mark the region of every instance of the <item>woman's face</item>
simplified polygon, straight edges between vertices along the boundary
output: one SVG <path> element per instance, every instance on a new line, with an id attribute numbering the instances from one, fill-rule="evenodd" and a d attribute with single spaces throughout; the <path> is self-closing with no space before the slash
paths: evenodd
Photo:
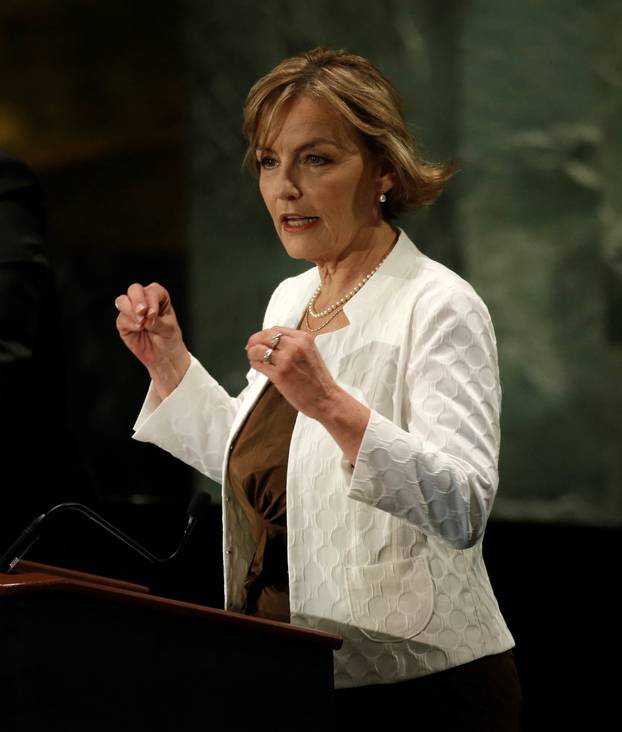
<path id="1" fill-rule="evenodd" d="M 335 261 L 350 250 L 369 246 L 374 228 L 383 224 L 378 201 L 379 195 L 391 188 L 391 174 L 381 175 L 380 167 L 374 160 L 359 136 L 327 103 L 303 95 L 290 102 L 282 117 L 282 124 L 273 136 L 268 135 L 264 147 L 258 148 L 256 152 L 260 167 L 259 183 L 261 194 L 285 249 L 291 257 L 307 259 L 318 264 Z"/>

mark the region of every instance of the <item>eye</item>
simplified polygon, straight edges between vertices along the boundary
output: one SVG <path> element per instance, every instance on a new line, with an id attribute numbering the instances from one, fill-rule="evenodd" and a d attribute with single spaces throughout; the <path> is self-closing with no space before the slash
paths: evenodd
<path id="1" fill-rule="evenodd" d="M 264 169 L 272 169 L 277 166 L 277 161 L 273 158 L 268 156 L 264 156 L 259 159 L 259 166 Z"/>
<path id="2" fill-rule="evenodd" d="M 309 163 L 310 165 L 315 166 L 320 166 L 330 162 L 328 158 L 315 154 L 310 154 L 306 156 L 305 161 Z"/>

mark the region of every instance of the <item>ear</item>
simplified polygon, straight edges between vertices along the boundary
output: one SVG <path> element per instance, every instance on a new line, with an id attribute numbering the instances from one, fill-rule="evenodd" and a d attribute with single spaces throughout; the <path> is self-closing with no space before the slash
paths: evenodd
<path id="1" fill-rule="evenodd" d="M 382 193 L 386 193 L 394 187 L 395 183 L 396 175 L 386 162 L 384 162 L 381 167 L 378 175 L 376 181 L 377 190 L 379 195 Z"/>

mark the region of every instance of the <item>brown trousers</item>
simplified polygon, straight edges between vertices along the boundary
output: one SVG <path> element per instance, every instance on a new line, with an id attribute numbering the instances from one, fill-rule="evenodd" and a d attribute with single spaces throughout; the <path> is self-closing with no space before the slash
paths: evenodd
<path id="1" fill-rule="evenodd" d="M 429 729 L 435 732 L 453 731 L 470 732 L 519 732 L 522 728 L 522 693 L 512 650 L 499 654 L 485 657 L 466 664 L 427 676 L 397 683 L 335 690 L 335 698 L 337 729 L 377 730 L 378 716 L 384 717 L 388 726 L 395 722 L 395 729 Z"/>

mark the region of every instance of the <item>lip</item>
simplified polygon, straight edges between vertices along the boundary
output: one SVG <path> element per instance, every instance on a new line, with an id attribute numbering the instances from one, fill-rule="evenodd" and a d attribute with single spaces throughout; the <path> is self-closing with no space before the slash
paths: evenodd
<path id="1" fill-rule="evenodd" d="M 297 213 L 290 213 L 288 214 L 282 214 L 279 218 L 281 227 L 285 232 L 292 233 L 297 233 L 307 231 L 321 221 L 320 218 L 315 216 L 305 215 Z M 293 225 L 289 223 L 289 218 L 296 219 L 313 219 L 304 224 Z"/>
<path id="2" fill-rule="evenodd" d="M 319 218 L 310 214 L 306 214 L 295 212 L 290 212 L 288 213 L 284 213 L 279 216 L 280 223 L 284 223 L 287 219 L 292 218 Z"/>

